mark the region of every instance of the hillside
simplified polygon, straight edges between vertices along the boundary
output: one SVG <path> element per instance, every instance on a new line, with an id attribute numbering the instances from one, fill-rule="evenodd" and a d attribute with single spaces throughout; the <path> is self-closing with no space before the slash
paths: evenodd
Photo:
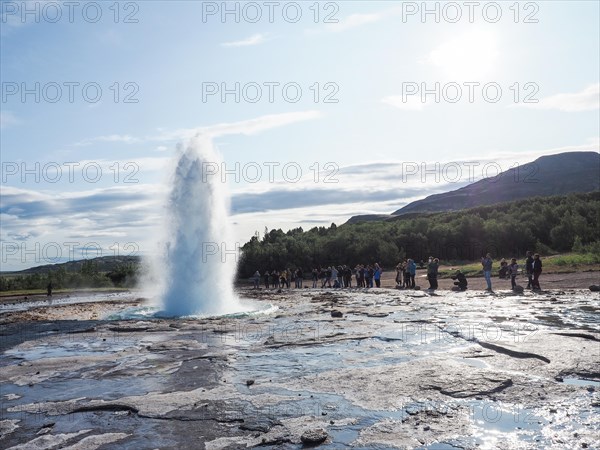
<path id="1" fill-rule="evenodd" d="M 432 195 L 420 200 L 411 203 L 392 213 L 392 215 L 401 215 L 411 212 L 431 212 L 454 211 L 479 206 L 534 197 L 543 197 L 596 191 L 600 189 L 600 154 L 593 152 L 570 152 L 554 155 L 543 156 L 530 163 L 503 172 L 497 177 L 489 179 L 484 179 L 453 191 Z"/>
<path id="2" fill-rule="evenodd" d="M 9 272 L 0 272 L 1 275 L 19 275 L 42 274 L 46 274 L 62 268 L 68 273 L 77 272 L 81 272 L 84 262 L 93 262 L 98 272 L 110 272 L 116 269 L 118 266 L 126 264 L 137 264 L 141 261 L 139 256 L 103 256 L 105 257 L 100 257 L 82 260 L 70 261 L 63 263 L 50 264 L 33 267 L 21 271 Z"/>

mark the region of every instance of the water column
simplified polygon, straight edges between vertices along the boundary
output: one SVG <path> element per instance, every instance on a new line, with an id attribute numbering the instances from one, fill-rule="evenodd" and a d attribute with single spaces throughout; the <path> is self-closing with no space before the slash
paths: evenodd
<path id="1" fill-rule="evenodd" d="M 206 168 L 220 166 L 221 161 L 208 138 L 196 136 L 185 147 L 178 160 L 172 182 L 167 208 L 167 243 L 163 266 L 163 273 L 165 290 L 162 297 L 163 314 L 167 316 L 182 316 L 202 314 L 225 314 L 239 309 L 239 304 L 233 292 L 233 281 L 236 270 L 236 257 L 230 253 L 226 254 L 224 249 L 234 249 L 228 217 L 229 198 L 226 186 L 221 180 L 220 176 L 210 175 Z"/>

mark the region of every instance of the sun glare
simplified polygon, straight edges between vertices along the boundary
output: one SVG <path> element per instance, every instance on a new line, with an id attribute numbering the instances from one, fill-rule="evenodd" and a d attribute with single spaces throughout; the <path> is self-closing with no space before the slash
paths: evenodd
<path id="1" fill-rule="evenodd" d="M 499 55 L 497 38 L 495 34 L 491 32 L 482 30 L 473 30 L 462 34 L 443 43 L 429 54 L 427 61 L 433 65 L 440 68 L 447 76 L 457 80 L 479 80 L 491 74 L 497 66 L 498 55 Z"/>

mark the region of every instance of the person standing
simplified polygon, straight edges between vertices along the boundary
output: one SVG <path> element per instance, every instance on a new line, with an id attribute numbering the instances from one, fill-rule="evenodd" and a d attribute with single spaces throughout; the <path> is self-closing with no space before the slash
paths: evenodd
<path id="1" fill-rule="evenodd" d="M 285 269 L 280 272 L 280 287 L 281 289 L 285 289 L 287 284 L 287 270 Z"/>
<path id="2" fill-rule="evenodd" d="M 539 282 L 539 277 L 542 272 L 542 262 L 540 258 L 540 255 L 536 253 L 534 256 L 532 266 L 533 277 L 532 282 L 532 289 L 537 290 L 541 290 L 541 288 Z"/>
<path id="3" fill-rule="evenodd" d="M 253 278 L 254 289 L 259 289 L 260 279 L 261 277 L 259 272 L 258 270 L 254 273 Z"/>
<path id="4" fill-rule="evenodd" d="M 372 266 L 371 265 L 367 265 L 366 276 L 366 287 L 369 288 L 373 288 L 373 284 L 374 270 Z"/>
<path id="5" fill-rule="evenodd" d="M 365 288 L 366 286 L 366 270 L 365 266 L 361 264 L 359 267 L 359 281 L 360 287 Z"/>
<path id="6" fill-rule="evenodd" d="M 327 285 L 330 289 L 331 287 L 331 282 L 332 272 L 331 267 L 328 267 L 325 271 L 325 277 L 323 282 L 321 288 L 324 288 L 327 283 Z"/>
<path id="7" fill-rule="evenodd" d="M 374 276 L 373 276 L 375 283 L 376 287 L 379 288 L 381 287 L 381 278 L 382 270 L 378 263 L 375 263 L 374 272 Z"/>
<path id="8" fill-rule="evenodd" d="M 337 288 L 341 286 L 339 286 L 338 277 L 338 271 L 335 265 L 332 265 L 331 268 L 331 281 L 332 285 L 329 287 Z"/>
<path id="9" fill-rule="evenodd" d="M 531 289 L 532 288 L 533 268 L 533 263 L 534 259 L 531 251 L 526 251 L 525 269 L 528 280 L 527 289 Z"/>
<path id="10" fill-rule="evenodd" d="M 430 257 L 429 262 L 427 268 L 428 273 L 427 274 L 428 280 L 430 284 L 429 290 L 436 290 L 438 287 L 438 281 L 437 281 L 439 265 L 439 259 Z"/>
<path id="11" fill-rule="evenodd" d="M 269 289 L 269 283 L 270 275 L 268 271 L 265 271 L 264 276 L 263 274 L 264 284 L 266 289 Z"/>
<path id="12" fill-rule="evenodd" d="M 433 263 L 434 289 L 435 290 L 439 289 L 438 288 L 438 278 L 439 262 L 439 258 L 434 258 Z"/>
<path id="13" fill-rule="evenodd" d="M 415 288 L 416 265 L 416 264 L 413 259 L 409 259 L 408 262 L 408 271 L 410 278 L 410 288 Z"/>
<path id="14" fill-rule="evenodd" d="M 427 277 L 426 277 L 429 283 L 429 288 L 427 289 L 431 290 L 432 289 L 431 274 L 431 266 L 433 262 L 433 258 L 431 255 L 428 259 L 427 266 Z"/>
<path id="15" fill-rule="evenodd" d="M 486 256 L 481 258 L 481 262 L 483 269 L 483 274 L 487 284 L 487 288 L 486 291 L 491 292 L 492 292 L 491 274 L 493 261 L 490 253 L 487 253 Z"/>
<path id="16" fill-rule="evenodd" d="M 350 266 L 348 266 L 344 265 L 344 287 L 349 288 L 351 288 L 352 274 L 352 270 Z"/>
<path id="17" fill-rule="evenodd" d="M 317 288 L 318 276 L 319 276 L 318 271 L 316 268 L 313 268 L 312 273 L 312 288 Z"/>
<path id="18" fill-rule="evenodd" d="M 518 271 L 518 266 L 516 258 L 511 258 L 511 263 L 508 267 L 508 273 L 510 277 L 511 283 L 511 289 L 515 289 L 517 285 L 516 283 L 516 279 Z"/>

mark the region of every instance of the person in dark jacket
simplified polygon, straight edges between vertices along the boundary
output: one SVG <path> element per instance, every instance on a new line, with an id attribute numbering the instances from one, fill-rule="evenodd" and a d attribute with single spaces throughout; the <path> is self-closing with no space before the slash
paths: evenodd
<path id="1" fill-rule="evenodd" d="M 539 277 L 542 272 L 542 262 L 540 258 L 540 255 L 536 253 L 533 260 L 532 267 L 533 276 L 532 283 L 532 289 L 537 290 L 541 290 L 541 288 L 539 282 Z"/>
<path id="2" fill-rule="evenodd" d="M 534 259 L 531 251 L 527 251 L 526 254 L 525 266 L 525 270 L 527 277 L 528 280 L 527 289 L 531 289 L 532 287 L 533 271 L 533 263 Z"/>
<path id="3" fill-rule="evenodd" d="M 416 263 L 411 259 L 409 259 L 408 262 L 408 269 L 410 277 L 410 287 L 414 289 L 415 287 Z"/>
<path id="4" fill-rule="evenodd" d="M 383 271 L 379 265 L 378 263 L 375 263 L 373 270 L 373 278 L 375 282 L 376 287 L 379 288 L 381 287 L 381 276 Z"/>
<path id="5" fill-rule="evenodd" d="M 298 288 L 302 289 L 303 287 L 303 272 L 301 268 L 299 268 L 296 270 L 295 287 Z"/>
<path id="6" fill-rule="evenodd" d="M 375 271 L 373 267 L 369 265 L 368 264 L 365 276 L 366 278 L 366 287 L 369 288 L 373 288 L 373 279 Z"/>
<path id="7" fill-rule="evenodd" d="M 437 258 L 434 259 L 430 258 L 430 262 L 428 263 L 427 270 L 427 277 L 430 284 L 429 290 L 436 290 L 438 287 L 438 280 L 437 282 L 439 263 L 439 259 Z"/>
<path id="8" fill-rule="evenodd" d="M 516 258 L 512 258 L 511 263 L 508 267 L 508 275 L 510 276 L 511 284 L 511 289 L 515 290 L 517 288 L 516 279 L 516 278 L 518 274 L 518 266 Z"/>
<path id="9" fill-rule="evenodd" d="M 411 285 L 410 280 L 410 259 L 408 259 L 405 264 L 404 267 L 404 281 L 403 286 L 406 288 L 410 288 Z"/>
<path id="10" fill-rule="evenodd" d="M 366 268 L 363 266 L 365 265 L 360 265 L 359 272 L 359 281 L 360 287 L 364 287 L 363 288 L 367 287 L 366 284 Z"/>
<path id="11" fill-rule="evenodd" d="M 325 271 L 325 275 L 324 280 L 322 284 L 321 288 L 324 288 L 326 284 L 329 288 L 331 288 L 331 284 L 332 272 L 331 267 L 328 267 Z"/>
<path id="12" fill-rule="evenodd" d="M 508 277 L 508 264 L 504 257 L 502 258 L 500 262 L 499 277 L 500 279 L 504 279 Z"/>
<path id="13" fill-rule="evenodd" d="M 461 291 L 465 291 L 467 288 L 468 282 L 465 275 L 459 270 L 458 269 L 455 276 L 451 277 L 453 279 L 451 280 L 455 280 L 454 285 Z"/>

